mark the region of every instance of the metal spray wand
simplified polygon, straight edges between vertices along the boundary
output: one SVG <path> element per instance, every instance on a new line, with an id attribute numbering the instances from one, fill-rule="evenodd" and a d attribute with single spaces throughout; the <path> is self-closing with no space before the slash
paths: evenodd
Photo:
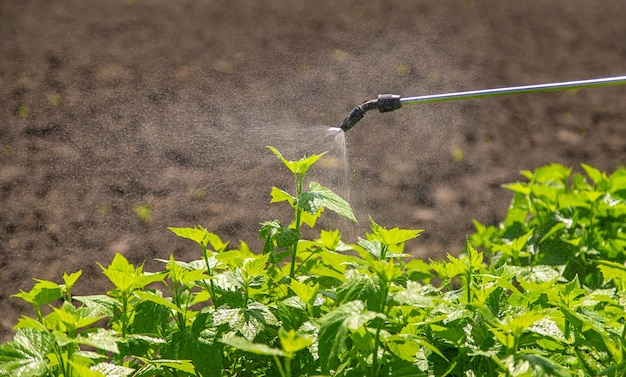
<path id="1" fill-rule="evenodd" d="M 618 76 L 613 77 L 555 83 L 521 86 L 479 90 L 409 97 L 401 97 L 400 95 L 388 94 L 379 95 L 377 99 L 366 101 L 359 106 L 355 107 L 349 115 L 341 123 L 340 128 L 345 132 L 352 128 L 358 121 L 364 117 L 366 111 L 377 109 L 381 112 L 389 112 L 400 108 L 404 105 L 410 105 L 415 104 L 479 98 L 528 93 L 546 92 L 575 89 L 606 86 L 626 84 L 626 76 Z"/>

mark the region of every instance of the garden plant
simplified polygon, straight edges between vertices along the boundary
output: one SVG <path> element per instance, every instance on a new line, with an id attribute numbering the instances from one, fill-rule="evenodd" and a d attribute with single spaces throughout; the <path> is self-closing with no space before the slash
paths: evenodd
<path id="1" fill-rule="evenodd" d="M 269 148 L 294 176 L 293 192 L 273 187 L 270 201 L 290 206 L 294 216 L 287 221 L 271 220 L 261 224 L 259 234 L 264 250 L 253 251 L 243 242 L 234 248 L 204 227 L 169 228 L 175 235 L 189 240 L 198 250 L 198 260 L 180 261 L 172 254 L 159 271 L 147 272 L 118 253 L 108 265 L 98 265 L 111 284 L 110 291 L 87 296 L 72 295 L 72 288 L 80 282 L 81 271 L 63 275 L 60 283 L 35 279 L 32 289 L 14 296 L 31 304 L 34 312 L 19 319 L 13 340 L 0 345 L 0 376 L 84 376 L 282 376 L 626 376 L 626 251 L 626 170 L 620 169 L 610 175 L 583 164 L 584 176 L 558 163 L 522 173 L 526 181 L 505 185 L 514 195 L 509 211 L 500 226 L 488 226 L 475 222 L 476 232 L 468 236 L 464 252 L 439 261 L 424 261 L 405 254 L 405 243 L 418 237 L 422 231 L 383 227 L 370 218 L 369 231 L 355 244 L 344 244 L 339 230 L 320 230 L 316 239 L 304 239 L 304 228 L 314 228 L 323 211 L 331 211 L 357 222 L 349 204 L 328 188 L 306 179 L 311 168 L 324 154 L 315 154 L 290 162 L 275 148 Z"/>

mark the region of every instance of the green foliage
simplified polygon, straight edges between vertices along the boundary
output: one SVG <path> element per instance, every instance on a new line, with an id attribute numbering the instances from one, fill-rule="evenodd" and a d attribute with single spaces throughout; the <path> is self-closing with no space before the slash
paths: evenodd
<path id="1" fill-rule="evenodd" d="M 545 265 L 558 266 L 566 279 L 570 280 L 577 276 L 589 288 L 601 288 L 604 283 L 597 261 L 610 261 L 623 264 L 626 260 L 626 233 L 623 225 L 626 221 L 626 169 L 619 169 L 610 176 L 586 164 L 581 165 L 587 177 L 561 165 L 553 164 L 538 169 L 533 172 L 525 171 L 521 172 L 527 181 L 504 186 L 515 193 L 506 217 L 500 227 L 486 226 L 475 222 L 477 232 L 471 238 L 472 243 L 483 248 L 490 254 L 495 265 L 512 264 L 523 266 Z"/>
<path id="2" fill-rule="evenodd" d="M 74 296 L 72 290 L 82 273 L 63 274 L 63 284 L 36 279 L 32 289 L 13 296 L 32 304 L 36 317 L 23 316 L 17 324 L 14 339 L 0 346 L 0 376 L 107 376 L 206 376 L 344 376 L 626 376 L 626 269 L 623 254 L 623 200 L 626 193 L 626 176 L 621 170 L 609 176 L 589 166 L 582 166 L 593 183 L 557 164 L 523 173 L 529 182 L 506 185 L 516 193 L 506 219 L 499 228 L 476 223 L 477 232 L 469 237 L 464 251 L 438 262 L 413 259 L 405 251 L 405 243 L 417 238 L 422 230 L 388 229 L 370 219 L 370 231 L 354 245 L 344 243 L 338 230 L 320 230 L 318 239 L 302 240 L 301 225 L 313 227 L 325 208 L 356 221 L 349 204 L 330 190 L 312 181 L 305 192 L 303 182 L 309 170 L 322 154 L 288 162 L 277 150 L 270 148 L 294 176 L 294 194 L 273 187 L 271 202 L 286 203 L 295 211 L 289 223 L 275 220 L 262 223 L 259 233 L 265 247 L 254 254 L 243 241 L 236 249 L 203 227 L 169 229 L 177 236 L 194 242 L 200 251 L 196 260 L 159 259 L 163 270 L 149 273 L 117 253 L 108 266 L 98 265 L 113 286 L 104 295 Z"/>

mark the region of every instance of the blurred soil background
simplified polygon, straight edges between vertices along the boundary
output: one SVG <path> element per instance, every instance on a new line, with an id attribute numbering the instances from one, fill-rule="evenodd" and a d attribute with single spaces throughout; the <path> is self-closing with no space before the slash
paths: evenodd
<path id="1" fill-rule="evenodd" d="M 104 293 L 109 287 L 95 262 L 107 265 L 116 252 L 124 254 L 132 263 L 146 262 L 146 271 L 162 267 L 153 258 L 198 259 L 199 252 L 190 241 L 179 240 L 165 228 L 202 225 L 237 246 L 242 238 L 258 251 L 257 231 L 259 222 L 278 216 L 287 223 L 289 212 L 272 210 L 268 203 L 272 184 L 291 189 L 288 173 L 263 146 L 276 145 L 289 159 L 330 149 L 328 169 L 342 167 L 342 137 L 327 137 L 326 127 L 339 124 L 352 107 L 381 93 L 397 93 L 405 96 L 584 79 L 626 74 L 626 2 L 602 0 L 510 1 L 333 1 L 157 0 L 59 1 L 0 0 L 0 313 L 0 340 L 7 340 L 20 313 L 35 314 L 12 294 L 32 288 L 33 277 L 61 282 L 63 272 L 84 271 L 75 294 Z M 349 196 L 361 226 L 346 226 L 346 241 L 353 242 L 368 229 L 368 215 L 383 226 L 425 229 L 423 236 L 408 245 L 410 253 L 426 259 L 459 253 L 474 219 L 490 225 L 502 220 L 512 195 L 500 185 L 520 179 L 519 171 L 558 161 L 579 170 L 582 161 L 610 172 L 623 163 L 626 155 L 626 86 L 410 106 L 388 114 L 370 113 L 347 134 L 348 181 L 333 172 L 330 187 Z"/>

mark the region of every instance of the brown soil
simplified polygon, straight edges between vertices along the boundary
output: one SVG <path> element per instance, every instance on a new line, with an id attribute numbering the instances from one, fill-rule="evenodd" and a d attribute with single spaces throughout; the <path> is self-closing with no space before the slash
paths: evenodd
<path id="1" fill-rule="evenodd" d="M 199 253 L 191 243 L 176 239 L 165 227 L 203 225 L 235 244 L 242 238 L 258 249 L 255 232 L 260 221 L 287 214 L 268 210 L 269 187 L 289 183 L 287 174 L 262 146 L 277 145 L 293 159 L 299 150 L 317 154 L 328 146 L 314 138 L 325 132 L 319 125 L 337 125 L 353 106 L 386 91 L 404 96 L 621 75 L 626 73 L 626 2 L 562 0 L 548 2 L 478 1 L 437 2 L 396 0 L 380 1 L 190 1 L 140 0 L 80 1 L 0 0 L 0 311 L 0 340 L 7 340 L 19 313 L 34 314 L 12 294 L 32 287 L 32 277 L 60 281 L 63 273 L 84 270 L 77 293 L 100 293 L 108 287 L 95 262 L 107 264 L 118 251 L 135 263 L 147 260 L 146 270 L 159 267 L 154 258 L 196 259 Z M 349 241 L 366 230 L 368 214 L 383 226 L 427 229 L 422 237 L 408 246 L 415 255 L 426 258 L 458 253 L 474 219 L 491 225 L 503 217 L 511 195 L 499 186 L 518 179 L 519 171 L 558 161 L 578 169 L 582 161 L 609 171 L 623 163 L 626 150 L 626 86 L 412 106 L 387 114 L 371 113 L 347 134 L 350 198 L 362 226 L 345 234 Z M 144 221 L 134 212 L 138 205 L 152 210 Z"/>

